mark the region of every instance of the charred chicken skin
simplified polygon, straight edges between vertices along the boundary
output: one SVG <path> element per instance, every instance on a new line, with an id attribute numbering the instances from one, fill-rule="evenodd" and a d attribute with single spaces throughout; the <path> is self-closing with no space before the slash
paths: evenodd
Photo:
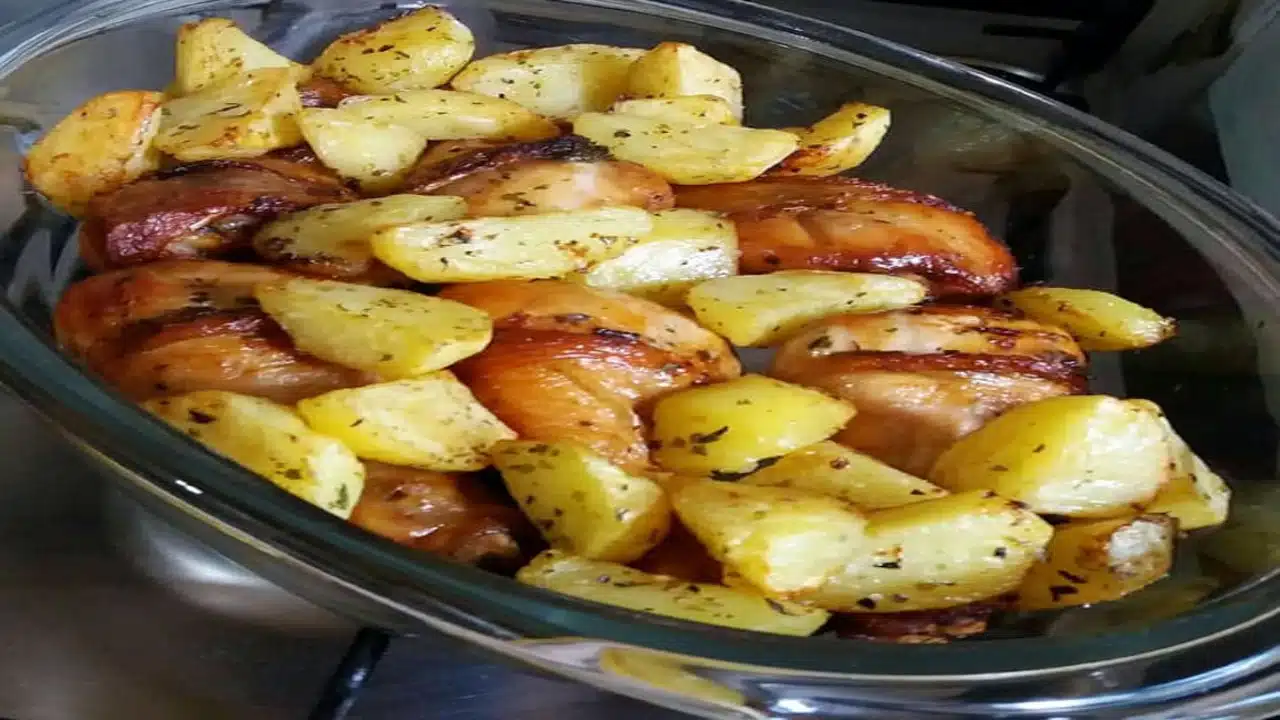
<path id="1" fill-rule="evenodd" d="M 916 277 L 928 283 L 935 297 L 994 295 L 1013 288 L 1017 276 L 1013 255 L 971 215 L 938 198 L 855 179 L 768 177 L 745 183 L 678 188 L 677 206 L 726 213 L 737 225 L 741 252 L 740 269 L 748 275 L 791 269 L 811 269 L 892 274 Z"/>
<path id="2" fill-rule="evenodd" d="M 486 407 L 524 438 L 543 441 L 572 440 L 583 444 L 623 467 L 637 472 L 647 468 L 649 460 L 643 418 L 649 403 L 661 395 L 690 386 L 729 379 L 741 373 L 739 364 L 726 342 L 685 317 L 659 305 L 638 298 L 561 281 L 500 281 L 451 286 L 440 296 L 486 310 L 496 323 L 493 340 L 486 350 L 456 365 L 454 370 Z"/>

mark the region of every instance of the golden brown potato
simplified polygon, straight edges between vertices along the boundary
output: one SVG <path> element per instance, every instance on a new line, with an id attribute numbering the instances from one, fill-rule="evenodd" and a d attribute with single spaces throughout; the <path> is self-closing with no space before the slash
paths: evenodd
<path id="1" fill-rule="evenodd" d="M 832 496 L 866 511 L 900 506 L 944 496 L 947 491 L 927 481 L 896 469 L 875 459 L 834 442 L 823 441 L 789 453 L 772 464 L 749 475 L 741 481 L 746 484 L 800 489 Z"/>
<path id="2" fill-rule="evenodd" d="M 148 91 L 118 91 L 103 94 L 87 100 L 61 120 L 31 147 L 23 161 L 24 173 L 29 182 L 59 208 L 75 216 L 83 215 L 92 197 L 115 189 L 159 167 L 159 155 L 151 146 L 160 127 L 162 94 Z"/>
<path id="3" fill-rule="evenodd" d="M 296 81 L 301 82 L 309 78 L 311 69 L 294 62 L 244 33 L 233 21 L 225 18 L 206 18 L 201 20 L 185 24 L 177 31 L 176 66 L 174 87 L 179 95 L 189 94 L 247 72 L 265 68 L 286 68 L 293 72 Z"/>
<path id="4" fill-rule="evenodd" d="M 512 101 L 480 94 L 451 90 L 429 89 L 404 91 L 389 95 L 375 95 L 355 96 L 344 99 L 338 108 L 353 112 L 368 120 L 404 126 L 431 140 L 485 139 L 499 141 L 529 141 L 556 137 L 560 132 L 555 123 Z"/>
<path id="5" fill-rule="evenodd" d="M 1227 520 L 1230 510 L 1232 492 L 1225 480 L 1212 471 L 1175 431 L 1156 403 L 1140 400 L 1128 401 L 1146 407 L 1160 418 L 1173 459 L 1168 482 L 1145 509 L 1146 514 L 1166 514 L 1177 520 L 1180 532 L 1221 525 Z"/>
<path id="6" fill-rule="evenodd" d="M 1056 527 L 1042 559 L 1033 565 L 1018 590 L 1017 607 L 1028 610 L 1050 609 L 1116 600 L 1163 578 L 1172 566 L 1177 522 L 1167 515 L 1145 514 L 1137 517 L 1087 522 L 1074 522 Z"/>
<path id="7" fill-rule="evenodd" d="M 719 97 L 728 103 L 736 119 L 741 120 L 743 113 L 742 79 L 735 69 L 712 58 L 691 45 L 674 42 L 663 42 L 638 59 L 630 69 L 626 92 L 628 96 L 636 98 L 667 98 L 708 95 Z"/>
<path id="8" fill-rule="evenodd" d="M 890 128 L 890 111 L 885 108 L 853 101 L 843 106 L 835 113 L 808 127 L 799 129 L 800 147 L 783 161 L 774 172 L 779 174 L 824 177 L 836 175 L 861 165 L 878 146 Z"/>
<path id="9" fill-rule="evenodd" d="M 1094 351 L 1121 350 L 1135 349 L 1154 345 L 1174 335 L 1177 328 L 1173 320 L 1163 317 L 1151 310 L 1106 292 L 1076 288 L 1030 287 L 1004 294 L 996 301 L 1001 306 L 1019 311 L 1038 321 L 1062 327 L 1074 335 L 1083 349 Z"/>
<path id="10" fill-rule="evenodd" d="M 372 26 L 343 35 L 328 45 L 313 64 L 317 72 L 358 92 L 372 94 L 435 88 L 448 82 L 471 58 L 474 51 L 474 39 L 470 30 L 444 9 L 428 6 Z"/>
<path id="11" fill-rule="evenodd" d="M 732 105 L 723 98 L 713 95 L 696 95 L 665 98 L 646 98 L 622 100 L 615 103 L 610 109 L 610 113 L 640 116 L 671 122 L 686 123 L 701 125 L 719 124 L 726 125 L 739 125 L 739 120 Z"/>
<path id="12" fill-rule="evenodd" d="M 426 146 L 427 140 L 413 129 L 381 121 L 367 119 L 351 109 L 306 108 L 297 117 L 301 133 L 323 163 L 343 177 L 354 179 L 368 192 L 381 192 L 395 187 L 412 168 Z"/>
<path id="13" fill-rule="evenodd" d="M 274 150 L 299 145 L 303 138 L 297 121 L 301 103 L 294 71 L 288 68 L 261 68 L 207 85 L 200 91 L 166 101 L 161 109 L 162 118 L 154 142 L 156 148 L 184 162 L 223 158 L 257 157 Z"/>
<path id="14" fill-rule="evenodd" d="M 563 46 L 528 49 L 493 55 L 474 61 L 453 79 L 452 85 L 455 89 L 511 100 L 544 116 L 562 120 L 569 120 L 584 112 L 604 111 L 624 93 L 631 64 L 643 54 L 643 50 L 591 44 L 572 44 Z"/>

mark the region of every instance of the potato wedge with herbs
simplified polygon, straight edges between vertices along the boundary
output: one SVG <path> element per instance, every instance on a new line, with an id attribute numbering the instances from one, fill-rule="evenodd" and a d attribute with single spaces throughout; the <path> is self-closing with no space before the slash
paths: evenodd
<path id="1" fill-rule="evenodd" d="M 1167 515 L 1145 514 L 1137 517 L 1087 522 L 1074 522 L 1056 527 L 1042 559 L 1033 565 L 1018 590 L 1017 607 L 1026 610 L 1053 609 L 1115 600 L 1164 578 L 1172 566 L 1175 540 L 1178 531 L 1177 522 Z"/>
<path id="2" fill-rule="evenodd" d="M 533 279 L 558 277 L 618 256 L 652 231 L 653 222 L 648 212 L 632 207 L 606 207 L 597 209 L 523 216 L 483 218 L 436 223 L 418 223 L 377 231 L 370 240 L 375 256 L 391 267 L 421 282 L 470 282 L 503 279 Z"/>
<path id="3" fill-rule="evenodd" d="M 743 630 L 798 636 L 807 636 L 818 630 L 830 616 L 826 611 L 766 598 L 756 593 L 710 584 L 690 583 L 673 578 L 645 573 L 619 564 L 576 557 L 554 550 L 542 552 L 516 574 L 516 579 L 521 583 L 554 591 L 577 598 L 678 619 Z"/>
<path id="4" fill-rule="evenodd" d="M 551 547 L 588 559 L 627 563 L 638 559 L 663 540 L 670 528 L 671 508 L 663 488 L 647 478 L 629 474 L 585 447 L 569 442 L 545 443 L 522 441 L 505 441 L 493 447 L 492 459 L 511 495 L 538 529 Z"/>
<path id="5" fill-rule="evenodd" d="M 929 291 L 925 285 L 915 280 L 886 275 L 805 270 L 790 270 L 761 275 L 745 275 L 711 280 L 693 287 L 685 298 L 701 324 L 739 346 L 763 347 L 781 342 L 808 324 L 834 314 L 880 312 L 908 307 L 924 300 Z"/>
<path id="6" fill-rule="evenodd" d="M 213 451 L 236 462 L 290 493 L 339 517 L 347 518 L 363 492 L 365 470 L 363 465 L 342 442 L 311 430 L 291 408 L 260 398 L 221 391 L 198 391 L 179 396 L 155 399 L 141 403 L 144 408 Z"/>
<path id="7" fill-rule="evenodd" d="M 779 174 L 824 177 L 836 175 L 861 165 L 878 146 L 890 127 L 890 111 L 885 108 L 856 102 L 847 104 L 835 113 L 808 127 L 798 129 L 800 147 L 783 161 L 774 172 Z"/>
<path id="8" fill-rule="evenodd" d="M 254 295 L 265 312 L 283 328 L 298 349 L 308 354 L 343 366 L 371 372 L 385 379 L 411 378 L 447 367 L 486 348 L 492 336 L 492 322 L 487 313 L 463 304 L 414 292 L 326 280 L 295 278 L 256 286 Z"/>
<path id="9" fill-rule="evenodd" d="M 741 120 L 743 113 L 743 94 L 741 77 L 735 69 L 714 59 L 691 45 L 675 42 L 664 42 L 647 52 L 631 67 L 626 90 L 628 96 L 635 98 L 667 98 L 708 95 L 719 97 L 728 103 L 735 118 Z"/>
<path id="10" fill-rule="evenodd" d="M 543 116 L 568 121 L 585 112 L 603 111 L 608 108 L 625 92 L 632 63 L 644 54 L 644 50 L 592 44 L 571 44 L 562 46 L 528 49 L 493 55 L 474 61 L 455 77 L 451 84 L 454 89 L 511 100 Z"/>
<path id="11" fill-rule="evenodd" d="M 383 228 L 419 222 L 435 222 L 463 218 L 468 211 L 464 198 L 446 196 L 393 195 L 347 203 L 320 205 L 286 215 L 266 224 L 253 236 L 254 251 L 267 260 L 288 265 L 300 272 L 339 278 L 365 277 L 377 263 L 368 242 L 370 236 Z"/>
<path id="12" fill-rule="evenodd" d="M 835 611 L 859 613 L 874 612 L 885 613 L 946 608 L 999 596 L 1016 589 L 1053 534 L 1052 526 L 1016 502 L 986 491 L 972 491 L 869 513 L 864 539 L 845 565 L 812 590 L 794 595 L 793 599 Z"/>
<path id="13" fill-rule="evenodd" d="M 866 518 L 850 506 L 831 497 L 792 488 L 766 487 L 708 480 L 687 483 L 673 494 L 672 503 L 681 521 L 726 569 L 757 589 L 773 597 L 788 597 L 820 586 L 830 575 L 846 565 L 865 543 Z"/>
<path id="14" fill-rule="evenodd" d="M 1230 512 L 1231 490 L 1225 481 L 1208 467 L 1176 432 L 1157 405 L 1143 400 L 1130 400 L 1129 402 L 1145 406 L 1159 416 L 1173 458 L 1169 480 L 1146 508 L 1146 514 L 1165 514 L 1177 519 L 1180 532 L 1220 525 L 1225 522 Z"/>
<path id="15" fill-rule="evenodd" d="M 699 125 L 736 125 L 740 124 L 732 105 L 726 99 L 713 95 L 696 95 L 682 97 L 629 99 L 616 102 L 610 109 L 611 113 L 644 117 L 671 122 L 688 123 Z"/>
<path id="16" fill-rule="evenodd" d="M 953 492 L 985 488 L 1025 503 L 1036 512 L 1080 518 L 1107 517 L 1128 514 L 1150 502 L 1170 478 L 1171 453 L 1159 417 L 1143 404 L 1098 395 L 1056 397 L 1015 407 L 953 445 L 939 457 L 928 479 Z"/>
<path id="17" fill-rule="evenodd" d="M 86 101 L 62 119 L 31 147 L 23 161 L 25 176 L 34 187 L 60 209 L 77 216 L 83 214 L 91 197 L 115 189 L 158 167 L 160 156 L 151 146 L 161 124 L 161 107 L 164 97 L 161 93 L 146 91 L 116 91 L 99 95 Z"/>
<path id="18" fill-rule="evenodd" d="M 1138 304 L 1102 291 L 1076 288 L 1030 287 L 1008 293 L 997 299 L 997 306 L 1018 311 L 1037 321 L 1061 327 L 1074 335 L 1082 349 L 1091 351 L 1131 350 L 1155 345 L 1173 336 L 1177 330 L 1174 321 Z"/>
<path id="19" fill-rule="evenodd" d="M 694 210 L 676 209 L 654 213 L 652 231 L 635 245 L 615 258 L 598 263 L 583 273 L 568 276 L 592 287 L 616 290 L 675 307 L 684 306 L 684 296 L 690 287 L 704 280 L 736 274 L 738 253 L 736 229 L 731 221 L 715 214 Z"/>
<path id="20" fill-rule="evenodd" d="M 393 124 L 409 128 L 430 140 L 489 139 L 500 141 L 530 141 L 556 137 L 560 130 L 555 123 L 512 101 L 480 94 L 450 90 L 429 89 L 404 91 L 388 95 L 365 95 L 345 98 L 338 107 L 353 112 L 368 120 Z"/>
<path id="21" fill-rule="evenodd" d="M 232 21 L 225 18 L 207 18 L 199 21 L 185 24 L 179 29 L 177 36 L 175 86 L 177 93 L 183 95 L 195 92 L 249 71 L 267 68 L 286 68 L 293 71 L 295 81 L 302 82 L 312 74 L 309 67 L 296 63 L 249 36 Z"/>
<path id="22" fill-rule="evenodd" d="M 328 46 L 313 63 L 316 72 L 358 92 L 373 94 L 433 88 L 443 85 L 470 61 L 475 49 L 474 37 L 468 28 L 445 10 L 428 6 L 366 28 L 342 35 Z"/>
<path id="23" fill-rule="evenodd" d="M 341 440 L 362 458 L 438 471 L 475 471 L 488 466 L 490 449 L 498 442 L 515 438 L 515 434 L 475 399 L 470 390 L 447 371 L 439 371 L 418 378 L 335 391 L 301 401 L 297 410 L 310 427 Z"/>
<path id="24" fill-rule="evenodd" d="M 355 180 L 368 192 L 381 192 L 394 187 L 413 166 L 426 147 L 427 140 L 411 128 L 374 120 L 369 120 L 350 110 L 327 108 L 306 108 L 298 116 L 298 124 L 305 139 L 323 163 L 343 177 Z"/>
<path id="25" fill-rule="evenodd" d="M 255 157 L 277 149 L 299 145 L 303 139 L 298 123 L 301 101 L 296 86 L 296 74 L 289 68 L 265 68 L 234 76 L 206 86 L 200 91 L 165 102 L 161 109 L 162 118 L 154 143 L 157 149 L 185 162 L 222 158 Z"/>
<path id="26" fill-rule="evenodd" d="M 600 145 L 607 147 L 616 158 L 642 165 L 675 184 L 696 185 L 743 182 L 756 178 L 796 150 L 799 142 L 795 135 L 783 131 L 748 128 L 724 125 L 703 125 L 673 122 L 641 116 L 594 113 L 584 113 L 574 121 L 574 131 Z"/>
<path id="27" fill-rule="evenodd" d="M 922 479 L 893 468 L 868 455 L 863 454 L 834 442 L 824 441 L 787 454 L 774 463 L 743 478 L 744 484 L 800 489 L 832 496 L 866 511 L 900 506 L 945 496 L 947 491 Z"/>

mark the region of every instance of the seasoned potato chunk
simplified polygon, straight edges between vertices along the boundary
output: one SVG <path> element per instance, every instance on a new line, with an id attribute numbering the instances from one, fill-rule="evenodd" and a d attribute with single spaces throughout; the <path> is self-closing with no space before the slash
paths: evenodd
<path id="1" fill-rule="evenodd" d="M 643 165 L 673 183 L 684 185 L 697 185 L 742 182 L 756 178 L 795 150 L 799 139 L 793 134 L 776 130 L 754 129 L 724 125 L 703 125 L 675 122 L 633 115 L 584 113 L 574 121 L 574 132 L 608 148 L 616 158 Z"/>
<path id="2" fill-rule="evenodd" d="M 198 92 L 166 101 L 161 109 L 162 117 L 154 143 L 156 148 L 183 161 L 259 156 L 276 149 L 294 146 L 303 141 L 297 121 L 302 102 L 297 92 L 295 72 L 286 68 L 265 68 L 234 76 L 208 85 Z"/>
<path id="3" fill-rule="evenodd" d="M 604 111 L 626 91 L 628 74 L 634 61 L 644 54 L 644 50 L 591 44 L 572 44 L 563 46 L 529 49 L 493 55 L 474 61 L 452 80 L 455 89 L 511 100 L 544 116 L 567 120 L 585 112 Z"/>
<path id="4" fill-rule="evenodd" d="M 347 518 L 363 492 L 365 467 L 344 444 L 333 438 L 313 431 L 289 408 L 261 398 L 220 391 L 198 391 L 179 396 L 147 400 L 143 407 L 215 452 L 240 464 L 290 493 L 340 517 Z"/>
<path id="5" fill-rule="evenodd" d="M 835 113 L 808 127 L 799 129 L 800 147 L 783 161 L 776 171 L 780 174 L 825 177 L 839 174 L 862 164 L 878 146 L 890 127 L 890 111 L 885 108 L 856 102 L 847 104 Z"/>
<path id="6" fill-rule="evenodd" d="M 1006 294 L 996 301 L 999 306 L 1020 311 L 1037 321 L 1061 327 L 1073 334 L 1082 348 L 1091 351 L 1126 350 L 1154 345 L 1174 335 L 1177 327 L 1173 321 L 1135 303 L 1105 292 L 1086 289 L 1047 287 L 1029 287 Z"/>
<path id="7" fill-rule="evenodd" d="M 375 120 L 369 120 L 350 110 L 326 108 L 307 108 L 298 115 L 298 122 L 303 136 L 323 163 L 344 177 L 356 180 L 365 191 L 378 192 L 394 187 L 412 167 L 426 146 L 427 140 L 411 128 Z"/>
<path id="8" fill-rule="evenodd" d="M 419 223 L 380 230 L 370 240 L 375 256 L 388 265 L 421 282 L 465 282 L 504 279 L 531 279 L 556 277 L 586 268 L 592 263 L 616 257 L 652 231 L 653 222 L 649 214 L 637 208 L 607 207 L 597 209 L 523 216 L 484 218 L 436 223 Z"/>
<path id="9" fill-rule="evenodd" d="M 762 275 L 747 275 L 715 279 L 700 284 L 688 291 L 687 302 L 701 324 L 740 346 L 769 346 L 782 341 L 810 323 L 831 315 L 843 313 L 871 313 L 904 308 L 920 302 L 927 296 L 927 286 L 914 280 L 886 275 L 805 270 L 791 270 Z"/>
<path id="10" fill-rule="evenodd" d="M 24 172 L 30 183 L 60 209 L 77 216 L 83 214 L 92 196 L 113 190 L 158 167 L 159 155 L 151 146 L 160 127 L 162 94 L 148 91 L 118 91 L 102 94 L 86 101 L 61 120 L 29 150 L 24 160 Z"/>
<path id="11" fill-rule="evenodd" d="M 281 325 L 300 350 L 321 359 L 375 374 L 386 379 L 411 378 L 444 368 L 485 349 L 492 336 L 492 322 L 487 313 L 463 304 L 414 292 L 325 280 L 294 278 L 256 286 L 254 294 L 264 310 Z"/>
<path id="12" fill-rule="evenodd" d="M 470 471 L 484 469 L 489 463 L 489 452 L 497 442 L 515 438 L 515 434 L 475 399 L 468 388 L 447 371 L 440 371 L 417 378 L 336 391 L 301 401 L 297 409 L 311 427 L 343 441 L 362 458 L 438 471 Z"/>
<path id="13" fill-rule="evenodd" d="M 845 566 L 867 541 L 864 535 L 866 520 L 858 511 L 833 498 L 792 488 L 766 487 L 707 480 L 689 482 L 675 492 L 672 503 L 681 521 L 726 569 L 759 590 L 776 597 L 786 597 L 819 587 L 834 572 Z"/>
<path id="14" fill-rule="evenodd" d="M 1172 456 L 1170 479 L 1146 508 L 1147 514 L 1166 514 L 1178 520 L 1178 530 L 1185 531 L 1220 525 L 1227 520 L 1231 503 L 1231 490 L 1225 481 L 1208 467 L 1176 432 L 1156 404 L 1142 400 L 1128 401 L 1147 407 L 1160 418 Z"/>
<path id="15" fill-rule="evenodd" d="M 542 553 L 517 573 L 517 581 L 582 599 L 689 621 L 758 632 L 803 636 L 810 635 L 824 624 L 829 616 L 825 611 L 766 598 L 756 593 L 716 585 L 691 583 L 659 575 L 652 575 L 618 564 L 575 557 L 553 549 Z"/>
<path id="16" fill-rule="evenodd" d="M 707 95 L 720 97 L 728 103 L 736 119 L 743 117 L 743 94 L 741 77 L 735 69 L 712 58 L 691 45 L 674 42 L 663 42 L 639 58 L 631 68 L 627 84 L 627 95 L 637 98 L 666 98 Z"/>
<path id="17" fill-rule="evenodd" d="M 720 124 L 725 125 L 739 125 L 739 120 L 732 105 L 723 98 L 713 95 L 696 95 L 690 96 L 663 98 L 647 98 L 623 100 L 616 102 L 610 109 L 610 113 L 646 117 L 664 121 L 702 125 Z"/>
<path id="18" fill-rule="evenodd" d="M 774 463 L 747 476 L 742 482 L 753 485 L 793 488 L 815 492 L 834 497 L 863 509 L 870 510 L 901 506 L 947 495 L 947 491 L 927 481 L 896 469 L 873 458 L 834 442 L 824 441 L 787 454 Z"/>
<path id="19" fill-rule="evenodd" d="M 511 495 L 538 528 L 551 547 L 590 559 L 626 563 L 634 561 L 661 542 L 670 528 L 671 507 L 662 488 L 647 478 L 629 474 L 593 452 L 573 442 L 543 443 L 524 441 L 501 442 L 493 448 L 492 459 Z"/>
<path id="20" fill-rule="evenodd" d="M 175 87 L 178 94 L 192 93 L 249 71 L 267 68 L 285 68 L 293 71 L 295 81 L 304 81 L 310 74 L 310 68 L 296 63 L 249 36 L 227 18 L 206 18 L 182 26 L 177 34 Z"/>
<path id="21" fill-rule="evenodd" d="M 329 45 L 313 63 L 318 73 L 356 91 L 371 94 L 434 88 L 446 83 L 472 58 L 475 41 L 470 30 L 445 10 L 428 6 L 373 26 L 343 35 Z"/>
<path id="22" fill-rule="evenodd" d="M 1177 523 L 1170 516 L 1148 514 L 1137 517 L 1097 521 L 1069 523 L 1056 528 L 1042 560 L 1033 564 L 1018 590 L 1018 607 L 1026 610 L 1049 609 L 1115 600 L 1157 581 L 1167 574 L 1172 565 Z"/>
<path id="23" fill-rule="evenodd" d="M 733 222 L 714 214 L 695 210 L 676 209 L 654 213 L 652 231 L 637 244 L 615 258 L 601 262 L 582 273 L 569 277 L 594 287 L 621 291 L 670 306 L 683 306 L 685 294 L 691 286 L 701 281 L 735 274 L 737 270 L 737 235 Z"/>
<path id="24" fill-rule="evenodd" d="M 555 123 L 510 100 L 467 92 L 435 89 L 404 91 L 389 95 L 375 95 L 355 96 L 344 99 L 339 106 L 369 120 L 408 127 L 429 140 L 488 139 L 503 141 L 530 141 L 554 137 L 560 133 Z"/>
<path id="25" fill-rule="evenodd" d="M 845 565 L 812 590 L 794 595 L 793 599 L 835 611 L 859 613 L 872 612 L 884 613 L 945 608 L 998 596 L 1016 589 L 1027 571 L 1050 540 L 1054 528 L 1019 504 L 986 491 L 972 491 L 869 513 L 864 539 Z"/>
<path id="26" fill-rule="evenodd" d="M 1033 511 L 1084 518 L 1118 516 L 1149 503 L 1169 478 L 1172 457 L 1159 418 L 1145 405 L 1103 396 L 1067 396 L 1048 399 L 1017 406 L 956 443 L 939 457 L 929 477 L 934 483 L 953 491 L 988 489 L 1028 504 Z"/>
<path id="27" fill-rule="evenodd" d="M 284 216 L 263 226 L 253 237 L 254 250 L 266 260 L 290 265 L 302 272 L 335 277 L 359 277 L 369 273 L 376 263 L 367 239 L 374 233 L 383 228 L 419 222 L 436 222 L 461 218 L 467 214 L 467 204 L 463 198 L 447 196 L 393 195 L 379 198 L 345 203 L 319 205 Z"/>
<path id="28" fill-rule="evenodd" d="M 828 438 L 840 429 L 854 414 L 854 406 L 815 390 L 757 375 L 746 375 L 728 382 L 689 389 L 661 398 L 655 406 L 653 417 L 654 457 L 665 469 L 688 473 L 714 473 L 721 477 L 730 477 L 750 472 L 794 450 Z"/>

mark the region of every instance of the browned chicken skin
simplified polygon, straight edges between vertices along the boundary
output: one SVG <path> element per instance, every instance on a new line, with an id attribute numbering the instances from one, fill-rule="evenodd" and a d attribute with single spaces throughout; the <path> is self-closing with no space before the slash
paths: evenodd
<path id="1" fill-rule="evenodd" d="M 572 440 L 584 444 L 623 467 L 639 471 L 649 466 L 643 419 L 648 403 L 658 396 L 694 385 L 728 379 L 740 374 L 740 366 L 726 342 L 688 319 L 659 305 L 633 297 L 561 281 L 502 281 L 451 286 L 440 295 L 485 310 L 495 319 L 494 339 L 485 351 L 458 364 L 454 370 L 484 405 L 524 438 L 546 441 Z"/>
<path id="2" fill-rule="evenodd" d="M 1084 355 L 1069 333 L 988 308 L 932 306 L 877 314 L 836 316 L 816 324 L 789 340 L 777 352 L 771 373 L 780 379 L 820 388 L 854 403 L 859 413 L 834 439 L 910 473 L 926 477 L 935 460 L 947 447 L 1003 412 L 1019 404 L 1082 390 Z"/>
<path id="3" fill-rule="evenodd" d="M 259 309 L 253 297 L 253 285 L 282 277 L 280 272 L 260 266 L 209 261 L 168 261 L 101 274 L 76 283 L 63 295 L 55 312 L 55 331 L 62 346 L 108 382 L 134 399 L 206 389 L 234 391 L 288 403 L 331 390 L 373 382 L 369 375 L 312 358 L 294 349 L 285 332 Z"/>
<path id="4" fill-rule="evenodd" d="M 1014 287 L 1017 270 L 1011 253 L 971 215 L 934 197 L 849 178 L 802 178 L 768 177 L 744 183 L 677 188 L 677 206 L 725 213 L 736 222 L 741 252 L 740 271 L 753 275 L 788 269 L 817 269 L 882 273 L 918 277 L 928 282 L 935 297 L 994 295 Z"/>
<path id="5" fill-rule="evenodd" d="M 460 196 L 466 198 L 472 216 L 511 216 L 575 210 L 620 205 L 640 207 L 650 211 L 670 209 L 674 201 L 671 188 L 663 178 L 640 165 L 613 160 L 605 149 L 577 136 L 569 135 L 541 141 L 496 145 L 475 145 L 461 152 L 445 150 L 427 153 L 405 181 L 404 192 Z"/>

